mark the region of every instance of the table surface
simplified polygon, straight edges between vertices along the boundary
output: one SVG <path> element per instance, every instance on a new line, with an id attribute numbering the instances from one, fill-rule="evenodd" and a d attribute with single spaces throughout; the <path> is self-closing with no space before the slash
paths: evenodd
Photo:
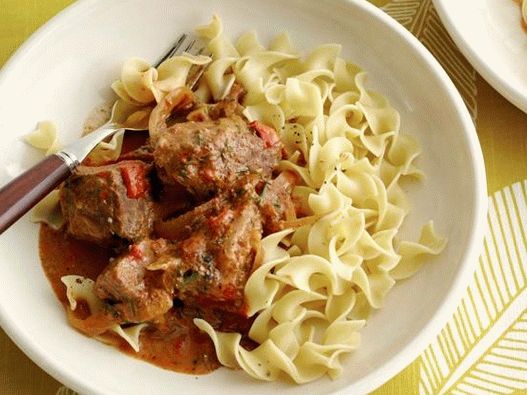
<path id="1" fill-rule="evenodd" d="M 527 115 L 510 104 L 503 98 L 469 67 L 472 72 L 469 78 L 474 88 L 464 96 L 476 121 L 478 134 L 482 147 L 486 166 L 489 195 L 527 178 L 527 137 Z M 4 64 L 21 43 L 34 31 L 51 17 L 74 1 L 70 0 L 0 0 L 0 65 Z M 13 343 L 4 332 L 0 330 L 0 394 L 55 394 L 62 385 L 49 376 L 25 356 Z M 423 382 L 423 357 L 416 360 L 390 381 L 374 392 L 375 395 L 399 394 L 418 394 L 419 384 Z M 395 16 L 406 3 L 411 8 L 419 7 L 421 14 L 433 19 L 437 17 L 430 0 L 407 1 L 403 0 L 370 0 Z M 511 385 L 511 393 L 527 393 L 524 389 L 513 392 L 512 388 L 527 388 L 527 368 L 519 371 L 524 379 L 516 386 Z M 417 23 L 406 21 L 405 26 L 420 39 L 423 33 Z M 447 45 L 454 47 L 438 22 L 438 27 L 444 35 Z M 433 45 L 428 45 L 434 54 Z M 527 266 L 527 262 L 519 263 Z M 527 308 L 527 304 L 521 308 Z"/>

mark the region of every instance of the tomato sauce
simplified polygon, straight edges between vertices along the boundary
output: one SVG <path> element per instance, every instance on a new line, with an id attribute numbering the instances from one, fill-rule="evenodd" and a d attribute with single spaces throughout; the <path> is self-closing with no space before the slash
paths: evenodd
<path id="1" fill-rule="evenodd" d="M 62 276 L 69 275 L 77 275 L 95 279 L 102 271 L 108 263 L 110 256 L 109 251 L 90 243 L 67 237 L 62 231 L 57 231 L 42 223 L 40 227 L 39 244 L 39 250 L 41 263 L 45 273 L 48 278 L 55 293 L 58 298 L 63 304 L 67 305 L 66 291 L 66 287 L 60 280 Z"/>

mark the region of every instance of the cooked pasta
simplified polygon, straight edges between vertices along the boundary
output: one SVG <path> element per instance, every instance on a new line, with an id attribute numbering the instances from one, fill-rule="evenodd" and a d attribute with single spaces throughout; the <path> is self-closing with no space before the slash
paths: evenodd
<path id="1" fill-rule="evenodd" d="M 93 289 L 94 285 L 94 281 L 85 277 L 73 275 L 70 275 L 61 277 L 61 280 L 66 287 L 68 300 L 71 310 L 76 310 L 78 300 L 84 301 L 88 304 L 91 314 L 94 315 L 103 310 L 104 306 L 103 302 L 96 296 Z M 116 324 L 109 329 L 114 332 L 123 339 L 137 352 L 140 347 L 139 336 L 142 329 L 148 325 L 143 323 L 130 326 L 124 328 Z"/>
<path id="2" fill-rule="evenodd" d="M 58 136 L 58 127 L 53 121 L 41 121 L 35 130 L 24 137 L 25 142 L 34 147 L 42 151 L 47 155 L 53 154 L 60 150 L 62 146 Z M 102 163 L 116 160 L 120 156 L 124 134 L 124 128 L 114 134 L 108 142 L 103 141 L 97 145 L 93 151 L 89 155 L 89 159 L 92 164 Z M 127 108 L 124 103 L 117 106 L 117 112 L 125 114 L 130 111 L 137 118 L 141 112 L 141 110 Z M 135 124 L 133 118 L 129 124 Z"/>
<path id="3" fill-rule="evenodd" d="M 135 58 L 128 59 L 123 65 L 120 80 L 116 81 L 112 84 L 112 88 L 119 97 L 126 102 L 138 106 L 144 106 L 150 104 L 155 101 L 159 102 L 168 92 L 185 85 L 188 73 L 192 65 L 204 65 L 210 62 L 210 58 L 206 56 L 193 56 L 189 54 L 185 54 L 168 59 L 156 69 L 147 62 L 141 59 Z"/>
<path id="4" fill-rule="evenodd" d="M 64 223 L 64 221 L 59 205 L 59 190 L 55 190 L 50 193 L 43 199 L 32 209 L 30 218 L 32 222 L 39 223 L 45 223 L 49 226 L 56 230 L 60 229 Z"/>
<path id="5" fill-rule="evenodd" d="M 36 129 L 32 132 L 24 137 L 25 141 L 32 146 L 45 152 L 46 156 L 52 154 L 56 152 L 60 149 L 61 145 L 58 138 L 58 134 L 57 127 L 55 123 L 51 121 L 40 121 Z"/>
<path id="6" fill-rule="evenodd" d="M 30 145 L 44 152 L 45 155 L 49 155 L 58 151 L 61 146 L 58 136 L 58 129 L 55 123 L 51 121 L 41 121 L 35 130 L 24 137 L 24 141 Z M 39 222 L 46 223 L 54 229 L 59 229 L 63 224 L 62 214 L 58 204 L 59 198 L 59 193 L 57 189 L 49 194 L 32 209 L 30 219 L 33 222 L 37 223 Z"/>
<path id="7" fill-rule="evenodd" d="M 118 158 L 121 153 L 124 135 L 125 130 L 122 129 L 113 134 L 109 142 L 104 142 L 99 143 L 96 147 L 90 154 L 88 158 L 92 164 L 104 163 L 114 161 Z"/>

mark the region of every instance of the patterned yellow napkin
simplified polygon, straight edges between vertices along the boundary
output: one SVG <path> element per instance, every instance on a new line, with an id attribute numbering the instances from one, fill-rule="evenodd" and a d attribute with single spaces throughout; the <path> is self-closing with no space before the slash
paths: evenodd
<path id="1" fill-rule="evenodd" d="M 370 0 L 400 22 L 426 45 L 447 71 L 460 91 L 477 126 L 486 164 L 490 197 L 489 225 L 482 254 L 475 273 L 463 299 L 449 323 L 420 357 L 390 381 L 374 392 L 375 395 L 412 394 L 527 394 L 527 182 L 522 181 L 527 178 L 527 115 L 510 105 L 480 77 L 456 48 L 440 21 L 430 0 Z M 34 30 L 61 9 L 70 4 L 72 0 L 0 0 L 0 65 L 4 62 L 16 47 Z M 0 394 L 51 394 L 72 395 L 75 393 L 62 386 L 37 367 L 18 350 L 4 333 L 0 331 Z"/>
<path id="2" fill-rule="evenodd" d="M 494 194 L 489 200 L 488 227 L 479 264 L 465 295 L 449 323 L 421 356 L 419 360 L 419 394 L 457 393 L 472 394 L 509 394 L 517 390 L 527 390 L 527 243 L 527 180 L 512 185 Z"/>

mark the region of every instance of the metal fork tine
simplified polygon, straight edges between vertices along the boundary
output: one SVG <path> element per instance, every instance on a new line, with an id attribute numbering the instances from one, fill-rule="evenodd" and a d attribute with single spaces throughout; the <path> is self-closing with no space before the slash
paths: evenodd
<path id="1" fill-rule="evenodd" d="M 180 36 L 174 44 L 158 61 L 155 65 L 156 69 L 162 63 L 169 58 L 173 57 L 176 53 L 181 52 L 181 47 L 185 48 L 184 51 L 186 51 L 189 46 L 187 42 L 190 38 L 188 34 L 185 33 Z"/>
<path id="2" fill-rule="evenodd" d="M 186 85 L 191 89 L 193 89 L 200 79 L 208 66 L 200 66 L 194 65 L 191 69 L 187 78 Z M 210 52 L 208 51 L 207 46 L 198 40 L 197 40 L 201 45 L 198 50 L 191 51 L 196 55 L 200 56 L 198 55 L 210 56 Z M 193 44 L 196 45 L 196 42 Z"/>
<path id="3" fill-rule="evenodd" d="M 177 40 L 171 48 L 159 60 L 155 65 L 156 68 L 166 60 L 176 55 L 179 55 L 185 52 L 195 55 L 202 55 L 207 54 L 206 46 L 198 39 L 187 33 L 183 33 Z M 187 81 L 187 86 L 192 89 L 200 79 L 204 72 L 206 67 L 204 66 L 198 66 L 194 65 L 189 72 L 189 75 Z M 200 46 L 196 46 L 199 42 Z"/>
<path id="4" fill-rule="evenodd" d="M 198 82 L 202 76 L 206 69 L 206 66 L 198 66 L 194 72 L 187 78 L 186 85 L 191 89 L 193 89 Z"/>
<path id="5" fill-rule="evenodd" d="M 195 44 L 196 44 L 197 40 L 195 39 L 193 39 L 187 46 L 184 51 L 185 52 L 190 52 Z"/>

